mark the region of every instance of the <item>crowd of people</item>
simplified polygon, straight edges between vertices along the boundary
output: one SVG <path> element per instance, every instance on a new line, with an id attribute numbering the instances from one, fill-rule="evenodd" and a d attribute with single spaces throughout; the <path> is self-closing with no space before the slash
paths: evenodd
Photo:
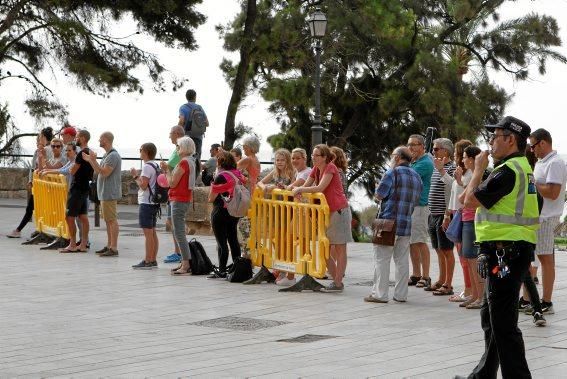
<path id="1" fill-rule="evenodd" d="M 449 301 L 458 303 L 461 308 L 481 310 L 481 322 L 485 335 L 485 353 L 469 378 L 495 377 L 500 365 L 503 377 L 530 377 L 522 335 L 517 325 L 519 311 L 532 315 L 535 326 L 546 326 L 545 315 L 554 313 L 552 297 L 555 276 L 554 235 L 564 208 L 567 168 L 565 163 L 553 148 L 551 134 L 543 128 L 534 131 L 522 120 L 507 115 L 497 124 L 488 126 L 490 151 L 483 151 L 468 140 L 451 141 L 444 137 L 433 141 L 432 155 L 426 152 L 424 136 L 410 135 L 407 145 L 398 147 L 392 152 L 390 165 L 376 189 L 375 198 L 381 202 L 379 219 L 395 219 L 396 238 L 393 247 L 381 242 L 374 245 L 375 272 L 372 292 L 363 300 L 374 303 L 388 303 L 390 262 L 393 258 L 395 266 L 394 302 L 406 302 L 410 285 L 421 288 L 435 296 L 447 296 Z M 463 291 L 455 293 L 453 279 L 455 263 L 454 249 L 457 253 L 463 274 Z M 438 255 L 438 280 L 431 280 L 428 241 Z M 537 270 L 529 267 L 539 260 L 542 268 L 542 301 L 534 282 Z M 493 158 L 494 170 L 488 171 L 489 155 Z M 522 297 L 518 298 L 522 283 L 524 288 Z M 408 272 L 410 255 L 412 274 Z"/>
<path id="2" fill-rule="evenodd" d="M 390 263 L 394 260 L 395 272 L 394 302 L 407 302 L 409 287 L 421 288 L 435 296 L 442 296 L 466 309 L 480 309 L 487 349 L 472 376 L 492 375 L 500 363 L 505 376 L 528 372 L 523 351 L 523 340 L 517 325 L 519 311 L 531 314 L 536 326 L 546 326 L 545 315 L 554 313 L 552 296 L 555 278 L 554 231 L 560 223 L 565 197 L 567 166 L 554 149 L 551 134 L 543 128 L 534 131 L 521 120 L 508 116 L 495 125 L 488 126 L 490 151 L 483 151 L 468 140 L 435 139 L 429 152 L 423 135 L 411 134 L 406 145 L 397 147 L 391 154 L 389 166 L 376 187 L 375 198 L 380 204 L 379 219 L 395 220 L 395 241 L 392 245 L 374 244 L 374 278 L 371 292 L 363 301 L 371 303 L 388 303 Z M 330 259 L 326 262 L 331 283 L 322 292 L 342 292 L 347 262 L 347 243 L 352 241 L 351 225 L 352 217 L 347 196 L 347 155 L 339 147 L 320 144 L 313 148 L 311 156 L 312 168 L 307 166 L 308 156 L 303 148 L 279 149 L 274 153 L 274 168 L 262 177 L 258 156 L 260 141 L 254 136 L 244 137 L 241 148 L 226 150 L 218 143 L 210 147 L 211 158 L 200 168 L 202 136 L 195 132 L 195 126 L 205 129 L 208 125 L 204 109 L 195 103 L 196 93 L 190 89 L 186 95 L 188 102 L 179 109 L 179 123 L 171 128 L 169 136 L 174 148 L 168 161 L 155 162 L 157 147 L 151 141 L 140 146 L 141 170 L 131 169 L 130 173 L 138 186 L 139 222 L 145 237 L 145 257 L 133 269 L 156 269 L 159 241 L 155 227 L 162 208 L 155 195 L 162 186 L 168 187 L 167 222 L 171 227 L 175 250 L 163 262 L 179 264 L 170 273 L 175 276 L 191 275 L 191 262 L 185 221 L 197 179 L 210 186 L 208 201 L 212 203 L 211 224 L 217 244 L 218 265 L 208 279 L 227 279 L 228 257 L 234 261 L 248 254 L 247 242 L 250 235 L 250 219 L 230 215 L 227 206 L 237 185 L 242 185 L 252 194 L 257 187 L 268 197 L 274 189 L 287 189 L 298 198 L 303 193 L 323 193 L 330 210 L 330 223 L 326 231 L 330 247 Z M 95 152 L 89 148 L 90 133 L 67 125 L 56 135 L 50 127 L 40 130 L 31 168 L 40 175 L 55 173 L 66 175 L 69 189 L 65 215 L 69 233 L 69 243 L 60 253 L 86 252 L 89 248 L 89 221 L 87 215 L 89 196 L 94 192 L 100 203 L 107 234 L 106 245 L 95 253 L 102 257 L 118 257 L 117 201 L 121 198 L 121 156 L 113 147 L 114 135 L 110 132 L 101 133 L 98 141 L 105 154 L 99 161 Z M 22 221 L 7 237 L 20 238 L 23 227 L 32 219 L 34 200 L 31 194 Z M 276 285 L 289 286 L 297 282 L 294 273 L 273 271 Z M 455 249 L 463 276 L 462 291 L 454 292 Z M 435 280 L 431 277 L 429 242 L 437 255 L 438 268 Z M 541 265 L 542 285 L 541 301 L 536 285 L 538 261 Z M 495 169 L 488 170 L 490 154 Z M 161 172 L 166 183 L 159 184 Z M 521 284 L 525 290 L 518 300 Z"/>

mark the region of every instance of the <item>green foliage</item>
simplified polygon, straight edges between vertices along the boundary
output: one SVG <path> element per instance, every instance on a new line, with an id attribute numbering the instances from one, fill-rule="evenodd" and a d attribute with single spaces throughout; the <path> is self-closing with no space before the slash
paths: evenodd
<path id="1" fill-rule="evenodd" d="M 371 193 L 375 178 L 380 176 L 389 153 L 395 146 L 405 143 L 410 134 L 423 131 L 430 126 L 437 127 L 442 135 L 452 139 L 463 138 L 476 139 L 482 131 L 482 125 L 495 121 L 502 116 L 511 96 L 490 81 L 487 69 L 491 67 L 508 72 L 519 79 L 526 79 L 534 67 L 542 74 L 549 59 L 565 62 L 565 58 L 553 50 L 560 42 L 557 23 L 552 17 L 532 14 L 502 23 L 497 10 L 505 0 L 341 0 L 319 2 L 328 19 L 327 34 L 322 40 L 321 111 L 325 133 L 324 138 L 329 144 L 343 147 L 350 154 L 349 181 L 361 184 Z M 315 67 L 311 39 L 306 21 L 313 8 L 304 0 L 258 0 L 259 15 L 255 27 L 255 42 L 250 63 L 248 85 L 259 89 L 263 97 L 271 103 L 270 110 L 281 124 L 281 132 L 267 140 L 275 147 L 310 146 L 311 111 L 313 107 Z M 238 51 L 244 18 L 242 12 L 230 24 L 219 28 L 229 51 Z M 225 61 L 221 66 L 228 80 L 234 75 L 234 66 Z"/>
<path id="2" fill-rule="evenodd" d="M 125 1 L 109 0 L 5 0 L 0 2 L 0 89 L 5 80 L 16 79 L 25 81 L 31 87 L 31 94 L 26 103 L 31 114 L 39 118 L 65 118 L 64 108 L 58 101 L 47 84 L 51 76 L 67 75 L 81 88 L 91 93 L 106 96 L 113 91 L 143 92 L 142 80 L 137 76 L 145 69 L 156 90 L 163 91 L 170 86 L 175 90 L 184 82 L 167 73 L 153 53 L 145 51 L 136 45 L 138 34 L 146 34 L 167 46 L 192 50 L 196 48 L 196 42 L 193 35 L 194 29 L 205 21 L 205 17 L 193 8 L 203 0 L 129 0 Z M 118 32 L 119 26 L 132 20 L 138 26 L 129 32 Z"/>

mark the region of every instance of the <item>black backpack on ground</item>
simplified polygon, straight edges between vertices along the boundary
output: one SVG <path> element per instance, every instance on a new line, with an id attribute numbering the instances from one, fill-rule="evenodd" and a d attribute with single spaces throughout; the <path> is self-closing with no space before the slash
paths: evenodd
<path id="1" fill-rule="evenodd" d="M 190 254 L 191 262 L 191 271 L 192 275 L 206 275 L 210 273 L 213 269 L 212 263 L 207 255 L 205 250 L 202 244 L 194 238 L 189 241 Z"/>
<path id="2" fill-rule="evenodd" d="M 250 279 L 253 277 L 252 264 L 250 259 L 242 257 L 238 257 L 234 263 L 229 266 L 228 270 L 227 281 L 234 283 L 241 283 Z"/>
<path id="3" fill-rule="evenodd" d="M 164 204 L 168 202 L 168 192 L 169 188 L 162 187 L 157 180 L 157 178 L 161 173 L 161 169 L 158 168 L 158 166 L 151 163 L 147 163 L 153 167 L 156 173 L 156 177 L 155 188 L 153 192 L 150 185 L 148 186 L 150 193 L 150 202 L 157 204 Z"/>

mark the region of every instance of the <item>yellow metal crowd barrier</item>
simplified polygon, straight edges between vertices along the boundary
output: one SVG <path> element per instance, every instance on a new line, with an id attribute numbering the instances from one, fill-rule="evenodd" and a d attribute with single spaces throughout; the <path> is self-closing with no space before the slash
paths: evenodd
<path id="1" fill-rule="evenodd" d="M 299 199 L 293 197 L 291 191 L 274 189 L 269 199 L 264 198 L 263 190 L 257 188 L 253 195 L 251 207 L 248 214 L 251 222 L 250 238 L 248 242 L 252 263 L 257 266 L 262 266 L 292 273 L 307 274 L 320 279 L 325 275 L 326 267 L 326 261 L 329 257 L 329 241 L 326 235 L 326 230 L 329 224 L 329 209 L 325 197 L 322 193 L 309 194 L 305 192 Z"/>
<path id="2" fill-rule="evenodd" d="M 37 231 L 55 237 L 60 237 L 65 239 L 69 239 L 69 234 L 67 225 L 65 219 L 65 213 L 68 193 L 68 189 L 66 179 L 64 175 L 49 174 L 41 176 L 34 172 L 33 177 L 33 184 L 32 189 L 34 197 L 34 209 L 35 223 Z"/>

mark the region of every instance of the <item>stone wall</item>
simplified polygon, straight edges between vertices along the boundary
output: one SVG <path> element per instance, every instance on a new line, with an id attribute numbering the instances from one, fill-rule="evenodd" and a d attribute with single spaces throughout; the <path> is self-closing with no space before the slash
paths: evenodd
<path id="1" fill-rule="evenodd" d="M 210 216 L 212 208 L 212 204 L 207 202 L 209 191 L 209 187 L 197 187 L 194 192 L 194 210 L 191 204 L 187 216 L 187 227 L 191 234 L 211 234 Z M 18 198 L 23 199 L 27 198 L 28 170 L 23 168 L 0 168 L 0 198 Z M 122 199 L 118 201 L 121 204 L 137 204 L 137 194 L 138 188 L 129 171 L 122 171 Z"/>

